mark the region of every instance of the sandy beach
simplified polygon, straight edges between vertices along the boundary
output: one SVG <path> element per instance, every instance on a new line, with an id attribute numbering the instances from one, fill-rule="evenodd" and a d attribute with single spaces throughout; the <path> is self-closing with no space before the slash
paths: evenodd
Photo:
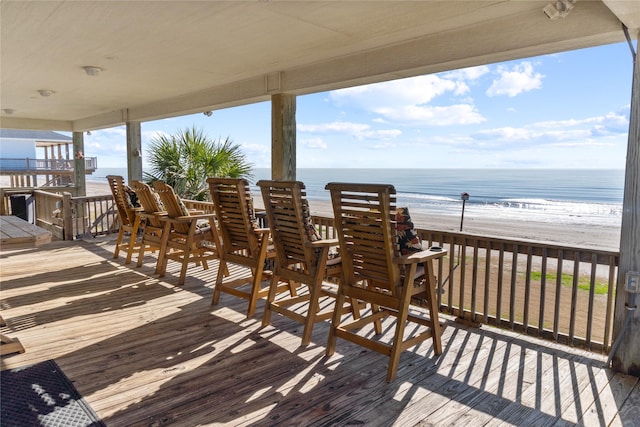
<path id="1" fill-rule="evenodd" d="M 564 245 L 591 248 L 597 247 L 606 250 L 618 251 L 620 236 L 620 228 L 611 226 L 575 225 L 556 224 L 531 221 L 512 221 L 508 222 L 486 218 L 476 218 L 467 211 L 464 219 L 463 232 L 476 235 L 522 239 L 554 243 Z M 428 215 L 412 212 L 413 221 L 417 228 L 431 229 L 441 231 L 460 231 L 460 220 L 459 216 L 443 215 Z M 326 201 L 311 200 L 310 205 L 313 214 L 331 216 L 332 210 L 330 202 Z M 87 195 L 98 195 L 111 194 L 107 183 L 87 181 Z M 261 207 L 262 203 L 258 193 L 254 192 L 256 207 Z M 8 177 L 1 177 L 0 184 L 4 187 L 8 187 Z"/>
<path id="2" fill-rule="evenodd" d="M 619 227 L 584 225 L 585 226 L 547 223 L 530 221 L 514 221 L 508 222 L 486 218 L 474 218 L 472 214 L 466 213 L 464 219 L 463 232 L 476 235 L 522 239 L 554 243 L 564 245 L 591 248 L 597 247 L 602 249 L 617 251 L 619 247 L 620 231 Z M 412 218 L 416 227 L 444 231 L 460 231 L 460 217 L 447 215 L 428 215 L 412 212 Z M 333 216 L 332 209 L 329 201 L 310 200 L 310 206 L 313 214 L 320 215 Z M 87 195 L 109 194 L 110 191 L 106 183 L 87 182 Z M 256 207 L 262 207 L 262 202 L 258 194 L 254 192 Z"/>

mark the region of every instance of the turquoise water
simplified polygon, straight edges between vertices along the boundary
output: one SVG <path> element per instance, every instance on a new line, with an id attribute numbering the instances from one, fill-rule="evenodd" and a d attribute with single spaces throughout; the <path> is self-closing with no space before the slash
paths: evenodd
<path id="1" fill-rule="evenodd" d="M 414 211 L 460 216 L 462 206 L 461 193 L 467 192 L 470 196 L 465 205 L 465 215 L 520 220 L 533 220 L 542 222 L 592 224 L 620 226 L 624 181 L 624 170 L 552 170 L 530 169 L 298 169 L 296 178 L 305 183 L 309 200 L 329 201 L 329 194 L 324 188 L 327 182 L 345 182 L 382 183 L 394 184 L 397 192 L 398 205 L 407 206 Z M 97 170 L 89 179 L 93 181 L 103 181 L 106 175 L 112 173 L 126 176 L 126 168 L 106 168 Z M 256 169 L 251 183 L 270 178 L 270 169 Z"/>

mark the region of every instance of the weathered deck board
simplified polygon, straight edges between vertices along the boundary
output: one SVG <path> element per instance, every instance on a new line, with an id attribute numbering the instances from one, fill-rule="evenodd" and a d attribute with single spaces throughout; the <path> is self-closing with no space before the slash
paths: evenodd
<path id="1" fill-rule="evenodd" d="M 607 357 L 488 327 L 471 330 L 449 321 L 443 337 L 444 353 L 435 359 L 429 341 L 402 354 L 397 380 L 388 385 L 385 380 L 388 358 L 338 339 L 336 354 L 328 359 L 323 352 L 329 326 L 326 322 L 315 325 L 310 347 L 299 347 L 302 325 L 274 313 L 270 327 L 261 327 L 262 301 L 255 318 L 245 319 L 246 301 L 224 294 L 218 306 L 209 305 L 217 268 L 190 267 L 185 285 L 177 288 L 178 263 L 170 263 L 162 281 L 153 274 L 155 256 L 147 256 L 143 268 L 124 266 L 123 259 L 112 260 L 113 239 L 94 242 L 55 242 L 42 248 L 0 251 L 2 279 L 1 313 L 7 324 L 1 331 L 21 339 L 27 353 L 2 357 L 2 370 L 54 358 L 89 403 L 108 425 L 317 425 L 539 425 L 639 425 L 640 384 L 637 378 L 616 374 L 602 367 Z"/>
<path id="2" fill-rule="evenodd" d="M 0 247 L 9 247 L 13 245 L 27 246 L 39 246 L 51 242 L 52 234 L 51 232 L 21 219 L 15 216 L 3 216 L 0 216 Z"/>

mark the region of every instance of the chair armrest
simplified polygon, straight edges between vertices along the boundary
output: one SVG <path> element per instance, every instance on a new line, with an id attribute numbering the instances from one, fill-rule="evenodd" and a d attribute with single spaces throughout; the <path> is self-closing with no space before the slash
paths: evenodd
<path id="1" fill-rule="evenodd" d="M 167 213 L 163 211 L 158 211 L 160 212 L 142 212 L 141 211 L 140 216 L 144 217 L 148 217 L 159 218 L 167 216 Z"/>
<path id="2" fill-rule="evenodd" d="M 324 239 L 322 240 L 314 241 L 309 243 L 308 242 L 309 246 L 314 247 L 335 246 L 336 246 L 340 243 L 338 239 Z"/>
<path id="3" fill-rule="evenodd" d="M 435 251 L 429 249 L 425 250 L 411 254 L 402 256 L 395 259 L 394 262 L 403 265 L 415 263 L 422 263 L 430 259 L 434 259 L 441 258 L 449 252 L 447 250 L 443 250 Z"/>
<path id="4" fill-rule="evenodd" d="M 215 219 L 215 214 L 213 213 L 204 213 L 203 211 L 199 211 L 203 213 L 197 214 L 191 214 L 191 211 L 189 216 L 189 218 L 204 219 Z"/>
<path id="5" fill-rule="evenodd" d="M 173 217 L 163 216 L 158 218 L 160 219 L 160 220 L 168 222 L 177 223 L 187 224 L 198 220 L 198 216 L 185 216 Z"/>

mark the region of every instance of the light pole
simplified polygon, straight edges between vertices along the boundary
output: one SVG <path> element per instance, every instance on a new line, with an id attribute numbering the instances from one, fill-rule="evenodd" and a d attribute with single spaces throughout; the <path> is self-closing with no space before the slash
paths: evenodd
<path id="1" fill-rule="evenodd" d="M 462 231 L 463 227 L 464 214 L 466 201 L 470 198 L 469 194 L 465 192 L 461 193 L 461 198 L 463 202 L 462 209 L 460 227 L 460 231 Z"/>

